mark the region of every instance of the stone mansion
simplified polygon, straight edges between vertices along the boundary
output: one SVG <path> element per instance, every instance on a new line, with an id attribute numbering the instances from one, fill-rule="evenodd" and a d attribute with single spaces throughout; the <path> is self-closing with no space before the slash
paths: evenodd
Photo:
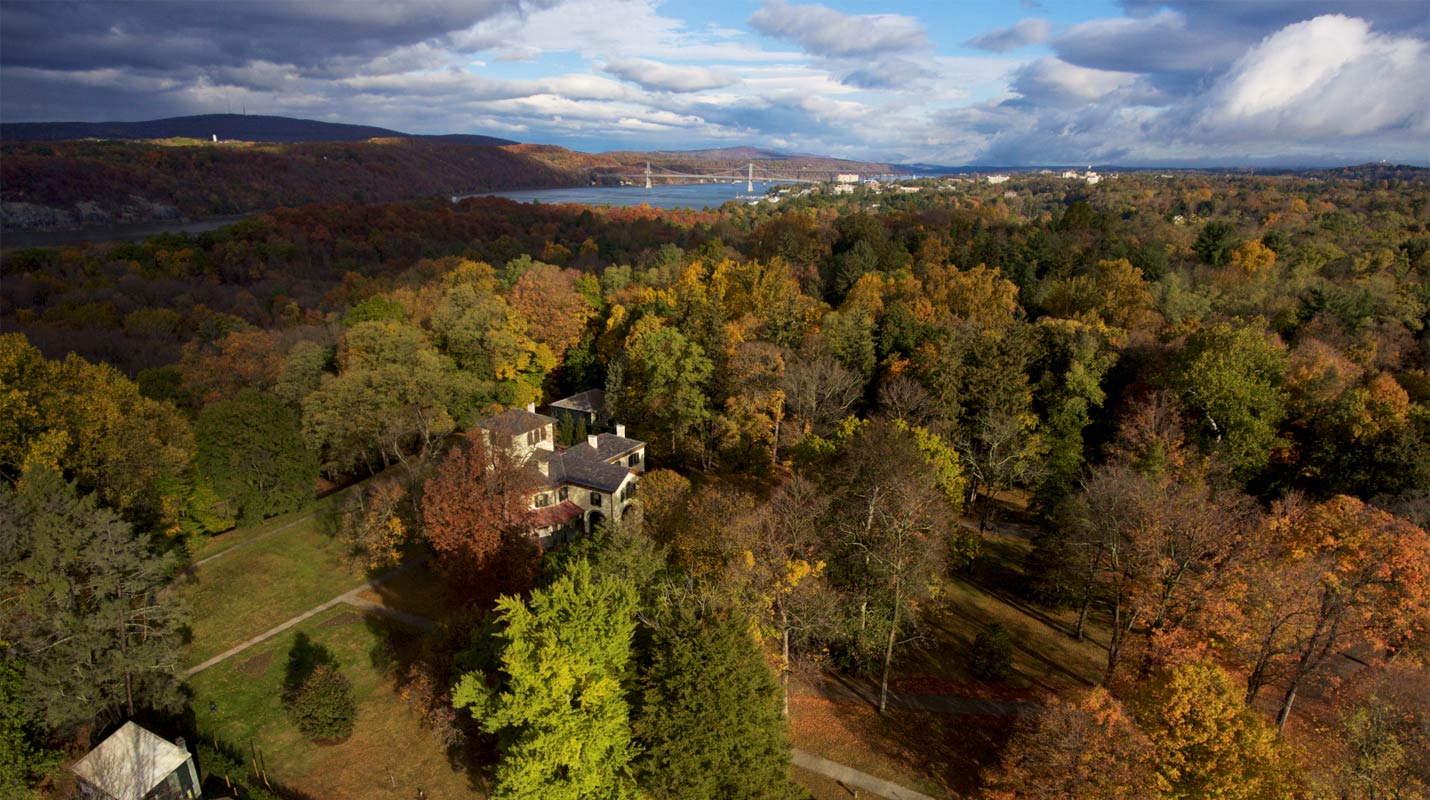
<path id="1" fill-rule="evenodd" d="M 645 467 L 645 442 L 625 437 L 625 425 L 615 424 L 615 432 L 588 434 L 585 441 L 560 450 L 556 442 L 557 418 L 537 413 L 533 403 L 522 409 L 510 409 L 478 423 L 487 448 L 504 451 L 528 471 L 534 489 L 530 501 L 533 535 L 544 548 L 572 541 L 578 534 L 589 533 L 605 519 L 619 519 L 633 507 L 638 480 Z M 604 391 L 592 390 L 550 404 L 557 415 L 604 405 Z"/>

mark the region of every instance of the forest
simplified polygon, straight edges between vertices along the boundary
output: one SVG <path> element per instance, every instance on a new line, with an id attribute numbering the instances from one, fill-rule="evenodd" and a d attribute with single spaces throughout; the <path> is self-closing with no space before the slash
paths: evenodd
<path id="1" fill-rule="evenodd" d="M 129 717 L 187 730 L 198 716 L 179 656 L 197 620 L 179 599 L 201 553 L 239 530 L 328 501 L 323 530 L 361 568 L 379 571 L 427 557 L 448 598 L 395 680 L 410 710 L 490 797 L 835 797 L 791 771 L 791 748 L 804 748 L 795 696 L 828 677 L 866 688 L 872 715 L 892 719 L 917 686 L 1029 704 L 1026 714 L 940 723 L 932 756 L 928 729 L 892 733 L 914 784 L 949 795 L 995 798 L 1418 798 L 1430 793 L 1430 173 L 1323 175 L 1119 174 L 1096 185 L 1028 172 L 996 186 L 964 179 L 910 180 L 916 191 L 808 194 L 703 212 L 520 204 L 493 198 L 375 203 L 344 197 L 264 213 L 212 232 L 120 244 L 7 252 L 0 301 L 0 561 L 6 572 L 0 614 L 0 786 L 20 796 L 62 796 L 61 763 Z M 650 447 L 638 516 L 544 553 L 522 527 L 528 486 L 472 432 L 486 415 L 602 387 L 612 416 Z M 1016 625 L 988 624 L 952 648 L 939 626 L 995 597 L 1096 658 L 1069 686 L 1029 680 L 1028 653 L 1056 653 Z M 344 739 L 342 674 L 320 664 L 283 696 L 295 724 L 316 741 Z M 956 661 L 964 682 L 932 681 L 937 665 Z M 244 797 L 303 796 L 253 782 Z"/>

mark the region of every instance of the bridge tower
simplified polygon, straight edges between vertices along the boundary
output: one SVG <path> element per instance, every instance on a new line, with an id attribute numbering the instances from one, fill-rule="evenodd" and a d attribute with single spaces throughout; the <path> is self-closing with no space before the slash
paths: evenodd
<path id="1" fill-rule="evenodd" d="M 649 190 L 652 188 L 651 175 L 652 175 L 650 163 L 646 161 L 645 172 L 645 189 Z"/>
<path id="2" fill-rule="evenodd" d="M 749 162 L 747 166 L 747 194 L 753 193 L 753 163 Z"/>

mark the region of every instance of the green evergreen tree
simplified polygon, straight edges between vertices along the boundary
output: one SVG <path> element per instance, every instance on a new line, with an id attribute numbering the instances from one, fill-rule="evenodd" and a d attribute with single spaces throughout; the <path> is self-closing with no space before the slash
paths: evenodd
<path id="1" fill-rule="evenodd" d="M 243 525 L 252 525 L 267 517 L 299 509 L 312 498 L 318 469 L 317 458 L 304 446 L 299 415 L 292 407 L 275 397 L 252 390 L 244 390 L 231 400 L 209 405 L 200 413 L 195 428 L 198 447 L 197 463 L 215 492 L 233 506 Z"/>
<path id="2" fill-rule="evenodd" d="M 641 708 L 632 728 L 644 750 L 635 763 L 640 786 L 654 798 L 729 800 L 740 798 L 789 798 L 797 795 L 789 781 L 791 750 L 782 710 L 781 691 L 752 636 L 748 622 L 734 615 L 678 610 L 656 629 L 649 646 L 650 660 L 640 679 Z"/>
<path id="3" fill-rule="evenodd" d="M 179 610 L 164 589 L 175 567 L 171 556 L 153 556 L 147 535 L 137 534 L 113 512 L 97 505 L 93 495 L 81 497 L 72 485 L 47 469 L 27 470 L 15 488 L 0 488 L 0 585 L 6 586 L 6 601 L 0 605 L 0 650 L 23 665 L 23 698 L 32 715 L 53 729 L 62 730 L 134 716 L 138 708 L 175 709 L 181 704 L 177 675 Z"/>
<path id="4" fill-rule="evenodd" d="M 24 702 L 21 670 L 7 660 L 0 659 L 0 797 L 11 798 L 30 797 L 27 793 L 42 776 L 58 764 L 59 754 L 38 745 L 44 735 Z"/>
<path id="5" fill-rule="evenodd" d="M 629 666 L 635 624 L 636 594 L 625 581 L 595 576 L 587 560 L 576 559 L 547 587 L 532 592 L 529 602 L 509 595 L 497 601 L 503 629 L 497 636 L 505 642 L 501 655 L 502 688 L 491 690 L 480 672 L 463 674 L 453 691 L 454 706 L 469 709 L 485 731 L 498 735 L 501 757 L 496 767 L 496 800 L 550 800 L 636 797 L 630 764 L 637 751 L 631 735 L 629 707 L 621 681 Z"/>

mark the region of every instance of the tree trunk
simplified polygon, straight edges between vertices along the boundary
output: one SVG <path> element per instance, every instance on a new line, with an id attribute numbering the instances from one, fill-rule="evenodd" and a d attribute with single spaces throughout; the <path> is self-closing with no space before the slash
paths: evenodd
<path id="1" fill-rule="evenodd" d="M 1278 730 L 1283 730 L 1296 696 L 1300 680 L 1300 677 L 1295 677 L 1288 687 L 1277 715 L 1276 724 Z"/>
<path id="2" fill-rule="evenodd" d="M 1091 593 L 1086 593 L 1080 606 L 1078 617 L 1072 635 L 1074 639 L 1080 641 L 1083 639 L 1086 620 L 1087 620 L 1092 599 Z"/>
<path id="3" fill-rule="evenodd" d="M 120 597 L 119 620 L 119 644 L 121 653 L 124 658 L 124 681 L 127 716 L 132 719 L 135 713 L 133 694 L 131 666 L 127 657 L 127 622 L 125 618 L 123 607 L 123 595 L 121 591 Z"/>
<path id="4" fill-rule="evenodd" d="M 901 599 L 899 592 L 896 588 L 892 620 L 887 644 L 882 677 L 879 710 L 881 714 L 885 713 L 887 705 L 889 676 L 891 668 L 893 648 L 896 637 L 899 606 Z"/>
<path id="5" fill-rule="evenodd" d="M 789 684 L 790 662 L 790 648 L 789 644 L 790 634 L 787 623 L 782 632 L 782 680 L 784 692 L 783 701 L 782 718 L 789 719 Z"/>

